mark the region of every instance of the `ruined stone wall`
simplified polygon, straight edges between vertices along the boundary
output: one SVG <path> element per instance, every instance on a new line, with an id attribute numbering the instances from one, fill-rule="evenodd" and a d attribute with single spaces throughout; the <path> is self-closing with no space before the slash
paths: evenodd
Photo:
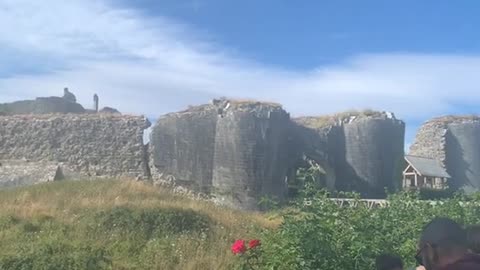
<path id="1" fill-rule="evenodd" d="M 404 141 L 405 127 L 404 123 L 395 119 L 381 118 L 361 118 L 344 125 L 345 150 L 342 149 L 335 154 L 337 162 L 344 158 L 345 162 L 338 171 L 337 178 L 342 182 L 353 181 L 353 189 L 373 197 L 380 197 L 384 195 L 384 189 L 388 188 L 392 190 L 400 187 L 400 181 L 404 151 Z"/>
<path id="2" fill-rule="evenodd" d="M 60 97 L 42 97 L 34 100 L 30 100 L 18 101 L 17 102 L 0 104 L 0 115 L 7 115 L 30 114 L 40 114 L 63 113 L 85 113 L 86 111 L 80 104 L 72 102 Z"/>
<path id="3" fill-rule="evenodd" d="M 257 209 L 261 196 L 270 196 L 282 200 L 286 193 L 286 186 L 285 179 L 289 165 L 290 158 L 287 148 L 288 133 L 290 122 L 288 114 L 278 105 L 260 103 L 229 101 L 225 100 L 217 103 L 190 108 L 186 111 L 167 115 L 161 118 L 152 130 L 150 142 L 151 162 L 151 172 L 154 180 L 185 186 L 194 190 L 208 193 L 214 195 L 222 204 L 244 209 Z"/>
<path id="4" fill-rule="evenodd" d="M 336 184 L 335 162 L 332 155 L 329 154 L 336 148 L 337 141 L 337 127 L 323 128 L 317 129 L 308 127 L 302 121 L 302 117 L 297 119 L 293 119 L 291 126 L 291 133 L 293 136 L 293 140 L 289 142 L 290 147 L 289 152 L 291 157 L 297 160 L 297 161 L 291 169 L 296 171 L 299 167 L 309 166 L 309 164 L 304 162 L 305 159 L 309 159 L 315 161 L 325 172 L 324 178 L 325 182 L 325 187 L 329 190 L 333 191 L 337 189 Z M 295 181 L 295 176 L 294 174 L 290 176 L 290 181 Z"/>
<path id="5" fill-rule="evenodd" d="M 168 181 L 191 189 L 197 191 L 209 193 L 212 184 L 213 170 L 213 161 L 215 142 L 215 134 L 218 115 L 215 107 L 207 105 L 183 112 L 170 114 L 160 118 L 152 130 L 150 141 L 151 169 L 152 178 L 156 181 Z"/>
<path id="6" fill-rule="evenodd" d="M 451 174 L 453 181 L 451 186 L 456 189 L 463 189 L 468 192 L 480 190 L 480 119 L 472 121 L 453 122 L 448 125 L 448 131 L 446 137 L 446 155 L 447 153 L 446 164 L 447 171 Z"/>
<path id="7" fill-rule="evenodd" d="M 113 177 L 117 176 L 148 177 L 148 171 L 146 149 L 143 143 L 143 130 L 149 126 L 148 120 L 143 117 L 102 114 L 67 114 L 65 115 L 28 115 L 0 116 L 0 160 L 6 161 L 23 160 L 31 162 L 46 162 L 50 161 L 62 164 L 72 170 L 86 176 Z"/>
<path id="8" fill-rule="evenodd" d="M 64 178 L 63 172 L 60 165 L 55 162 L 32 162 L 24 160 L 0 160 L 0 188 L 6 188 L 22 186 L 52 181 L 61 180 Z"/>
<path id="9" fill-rule="evenodd" d="M 420 127 L 419 131 L 417 132 L 415 140 L 411 146 L 410 145 L 409 154 L 412 155 L 419 156 L 438 160 L 445 167 L 446 157 L 446 143 L 447 123 L 440 121 L 428 121 Z"/>
<path id="10" fill-rule="evenodd" d="M 289 115 L 278 106 L 262 105 L 253 107 L 248 106 L 233 108 L 225 113 L 217 122 L 215 142 L 213 181 L 213 186 L 216 196 L 220 198 L 224 205 L 234 206 L 239 205 L 245 209 L 257 209 L 261 196 L 267 196 L 282 201 L 287 193 L 285 180 L 290 164 L 288 148 Z"/>
<path id="11" fill-rule="evenodd" d="M 416 136 L 415 141 L 410 150 L 410 154 L 432 158 L 439 160 L 443 166 L 451 176 L 449 184 L 453 189 L 462 189 L 466 191 L 476 191 L 480 190 L 480 117 L 472 116 L 468 117 L 452 116 L 447 116 L 433 119 L 425 123 L 420 129 Z"/>
<path id="12" fill-rule="evenodd" d="M 389 113 L 375 112 L 348 112 L 331 116 L 313 117 L 296 119 L 297 123 L 316 132 L 321 143 L 316 145 L 324 149 L 316 149 L 317 153 L 324 151 L 328 162 L 333 169 L 333 176 L 336 189 L 344 191 L 357 191 L 368 197 L 384 197 L 384 188 L 396 189 L 400 188 L 401 173 L 403 164 L 405 124 Z"/>

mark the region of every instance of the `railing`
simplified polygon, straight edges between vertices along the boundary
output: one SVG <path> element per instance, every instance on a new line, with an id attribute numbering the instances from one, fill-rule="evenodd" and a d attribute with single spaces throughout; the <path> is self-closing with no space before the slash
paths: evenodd
<path id="1" fill-rule="evenodd" d="M 356 200 L 358 199 L 337 198 L 332 198 L 331 200 L 335 202 L 339 207 L 356 207 L 363 206 L 368 208 L 369 209 L 379 207 L 384 207 L 388 206 L 389 202 L 387 200 L 377 199 L 362 199 Z"/>
<path id="2" fill-rule="evenodd" d="M 337 198 L 331 198 L 330 200 L 336 203 L 340 207 L 365 207 L 369 209 L 381 207 L 381 208 L 389 206 L 390 202 L 384 199 L 359 199 Z M 433 206 L 438 204 L 441 205 L 445 203 L 444 201 L 424 200 L 419 200 L 417 201 L 407 201 L 406 204 L 425 203 L 429 204 Z M 473 204 L 478 207 L 480 207 L 480 202 L 459 202 L 459 206 L 464 206 Z M 312 201 L 305 201 L 304 205 L 311 205 Z"/>

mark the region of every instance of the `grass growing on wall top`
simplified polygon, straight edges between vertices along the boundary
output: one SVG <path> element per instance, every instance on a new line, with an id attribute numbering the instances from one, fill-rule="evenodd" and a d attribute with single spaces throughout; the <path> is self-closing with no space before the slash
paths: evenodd
<path id="1" fill-rule="evenodd" d="M 384 115 L 384 113 L 368 109 L 363 110 L 359 111 L 354 110 L 342 112 L 330 115 L 315 116 L 305 117 L 300 117 L 293 120 L 298 123 L 311 128 L 319 129 L 324 128 L 335 125 L 340 119 L 342 121 L 351 117 L 380 117 Z"/>
<path id="2" fill-rule="evenodd" d="M 272 228 L 277 226 L 277 221 L 272 221 L 259 214 L 224 209 L 209 203 L 196 201 L 176 195 L 140 182 L 104 180 L 106 181 L 95 181 L 58 182 L 11 190 L 0 191 L 0 269 L 231 269 L 232 256 L 229 251 L 230 245 L 234 239 L 249 236 L 254 237 L 259 228 Z"/>

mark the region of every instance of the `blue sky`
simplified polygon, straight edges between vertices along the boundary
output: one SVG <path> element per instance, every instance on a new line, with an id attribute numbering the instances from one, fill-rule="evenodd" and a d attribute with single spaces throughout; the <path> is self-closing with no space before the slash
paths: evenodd
<path id="1" fill-rule="evenodd" d="M 161 14 L 195 26 L 211 34 L 210 38 L 230 49 L 261 62 L 291 68 L 308 70 L 323 64 L 336 63 L 347 57 L 360 53 L 380 53 L 403 52 L 430 53 L 466 53 L 475 52 L 479 46 L 479 37 L 475 32 L 479 22 L 478 15 L 480 8 L 478 1 L 457 1 L 462 3 L 453 5 L 451 1 L 442 0 L 428 1 L 418 1 L 406 0 L 398 1 L 364 0 L 360 1 L 350 0 L 306 0 L 302 1 L 282 0 L 247 0 L 239 1 L 211 0 L 207 1 L 197 0 L 184 1 L 172 0 L 141 0 L 139 1 L 125 1 L 128 7 L 128 2 L 135 2 L 132 7 L 140 10 L 143 15 L 154 17 Z"/>
<path id="2" fill-rule="evenodd" d="M 478 113 L 480 76 L 479 34 L 478 34 L 480 2 L 471 0 L 459 1 L 402 1 L 338 0 L 332 1 L 234 0 L 78 0 L 62 1 L 0 0 L 0 102 L 41 96 L 60 95 L 64 86 L 70 87 L 84 105 L 91 106 L 93 93 L 98 93 L 103 104 L 116 107 L 125 112 L 143 114 L 154 117 L 220 96 L 257 99 L 280 102 L 293 116 L 326 114 L 349 109 L 367 108 L 392 111 L 407 123 L 407 142 L 411 141 L 418 125 L 431 117 L 448 114 Z"/>

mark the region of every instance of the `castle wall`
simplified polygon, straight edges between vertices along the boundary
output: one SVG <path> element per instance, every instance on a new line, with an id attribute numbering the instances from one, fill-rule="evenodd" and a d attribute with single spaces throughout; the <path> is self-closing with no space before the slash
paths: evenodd
<path id="1" fill-rule="evenodd" d="M 288 114 L 279 107 L 271 106 L 259 106 L 255 108 L 245 108 L 233 109 L 218 119 L 216 131 L 215 142 L 213 181 L 213 188 L 217 197 L 226 205 L 248 209 L 257 209 L 259 200 L 264 196 L 282 201 L 286 195 L 286 178 L 290 163 L 287 144 L 290 120 Z"/>
<path id="2" fill-rule="evenodd" d="M 288 134 L 290 121 L 288 114 L 277 105 L 239 103 L 224 101 L 217 104 L 198 106 L 182 112 L 169 114 L 159 119 L 152 131 L 150 142 L 151 171 L 154 181 L 159 181 L 163 183 L 179 185 L 198 191 L 214 195 L 222 204 L 244 209 L 257 209 L 261 197 L 268 196 L 282 200 L 286 193 L 286 185 L 285 180 L 289 166 L 290 157 L 288 153 Z"/>
<path id="3" fill-rule="evenodd" d="M 76 178 L 84 176 L 91 177 L 120 177 L 151 178 L 155 181 L 183 186 L 191 190 L 213 195 L 224 205 L 245 209 L 258 209 L 261 197 L 268 197 L 283 201 L 287 195 L 287 179 L 294 177 L 296 166 L 305 162 L 303 156 L 318 163 L 325 174 L 322 183 L 331 190 L 359 191 L 368 196 L 382 196 L 385 188 L 398 188 L 402 166 L 405 124 L 387 113 L 367 112 L 356 114 L 346 113 L 335 116 L 306 118 L 292 123 L 289 114 L 277 104 L 247 101 L 214 100 L 212 104 L 192 107 L 185 111 L 166 115 L 160 118 L 153 128 L 148 146 L 143 145 L 143 131 L 151 125 L 145 117 L 98 113 L 69 114 L 76 105 L 61 98 L 36 99 L 34 106 L 31 101 L 0 107 L 6 115 L 0 116 L 0 164 L 0 186 L 14 186 L 56 179 L 60 168 L 63 176 Z M 451 126 L 451 135 L 461 144 L 471 144 L 472 136 L 465 138 L 459 135 L 469 133 Z M 444 153 L 432 146 L 432 155 Z M 443 136 L 435 128 L 434 135 L 445 140 Z M 472 154 L 468 159 L 476 160 L 480 158 Z M 61 114 L 46 114 L 52 110 Z M 39 113 L 34 115 L 26 114 L 32 111 Z"/>
<path id="4" fill-rule="evenodd" d="M 475 116 L 466 117 L 458 116 L 445 116 L 428 121 L 422 125 L 416 136 L 415 141 L 410 150 L 410 154 L 420 156 L 437 159 L 451 176 L 449 180 L 449 186 L 454 189 L 460 189 L 468 192 L 480 190 L 480 140 L 478 139 L 480 135 L 480 118 Z"/>
<path id="5" fill-rule="evenodd" d="M 288 142 L 289 147 L 288 151 L 291 158 L 296 161 L 291 169 L 296 170 L 300 167 L 310 166 L 306 162 L 305 164 L 304 158 L 315 161 L 325 172 L 324 178 L 325 186 L 328 190 L 334 191 L 337 187 L 336 184 L 335 164 L 333 155 L 330 155 L 332 149 L 336 148 L 337 138 L 336 133 L 331 131 L 328 129 L 318 129 L 310 128 L 302 123 L 301 119 L 297 123 L 297 119 L 292 120 L 291 128 L 292 140 Z M 295 175 L 290 176 L 295 178 Z"/>
<path id="6" fill-rule="evenodd" d="M 312 156 L 312 152 L 322 153 L 329 165 L 325 165 L 326 168 L 334 168 L 328 172 L 331 176 L 327 177 L 331 184 L 332 180 L 336 190 L 345 191 L 357 191 L 368 197 L 381 197 L 385 195 L 384 188 L 399 189 L 401 185 L 401 173 L 403 164 L 405 124 L 388 113 L 374 112 L 347 112 L 332 116 L 310 117 L 295 119 L 298 124 L 316 133 L 318 142 L 310 145 L 305 154 Z"/>
<path id="7" fill-rule="evenodd" d="M 442 121 L 429 121 L 422 125 L 416 135 L 415 141 L 414 141 L 409 150 L 409 154 L 411 155 L 429 158 L 438 160 L 445 167 L 446 159 L 446 144 L 447 124 Z"/>
<path id="8" fill-rule="evenodd" d="M 156 181 L 170 181 L 197 191 L 209 193 L 212 184 L 213 170 L 213 161 L 215 142 L 215 138 L 217 119 L 218 115 L 216 109 L 212 106 L 204 106 L 196 110 L 170 114 L 159 119 L 152 131 L 150 141 L 151 170 L 152 178 Z"/>
<path id="9" fill-rule="evenodd" d="M 58 180 L 62 180 L 63 174 L 61 167 L 56 162 L 30 162 L 23 160 L 0 160 L 0 188 L 8 188 L 29 185 Z"/>
<path id="10" fill-rule="evenodd" d="M 341 164 L 340 160 L 344 160 L 343 166 L 337 169 L 337 178 L 341 181 L 353 181 L 354 190 L 356 190 L 371 197 L 381 197 L 385 195 L 384 190 L 386 187 L 392 190 L 400 187 L 400 180 L 402 168 L 401 166 L 404 154 L 404 141 L 405 125 L 400 121 L 394 119 L 362 118 L 346 124 L 343 127 L 345 143 L 345 149 L 342 149 L 334 155 L 337 157 L 345 157 L 335 159 Z"/>
<path id="11" fill-rule="evenodd" d="M 450 187 L 457 189 L 463 189 L 467 191 L 479 191 L 480 189 L 480 121 L 468 121 L 470 122 L 458 123 L 452 123 L 448 124 L 448 131 L 446 135 L 446 167 L 453 180 Z"/>
<path id="12" fill-rule="evenodd" d="M 74 171 L 86 176 L 113 177 L 121 176 L 136 177 L 148 177 L 148 170 L 145 146 L 143 144 L 143 130 L 149 126 L 148 120 L 143 117 L 100 114 L 76 114 L 56 115 L 46 114 L 44 115 L 28 115 L 0 116 L 0 160 L 8 161 L 17 160 L 25 160 L 31 162 L 45 162 L 52 161 L 63 165 Z"/>
<path id="13" fill-rule="evenodd" d="M 80 104 L 72 102 L 60 97 L 42 97 L 34 100 L 29 100 L 19 101 L 11 103 L 0 104 L 0 115 L 8 115 L 31 114 L 40 114 L 63 113 L 85 113 L 86 111 Z"/>

